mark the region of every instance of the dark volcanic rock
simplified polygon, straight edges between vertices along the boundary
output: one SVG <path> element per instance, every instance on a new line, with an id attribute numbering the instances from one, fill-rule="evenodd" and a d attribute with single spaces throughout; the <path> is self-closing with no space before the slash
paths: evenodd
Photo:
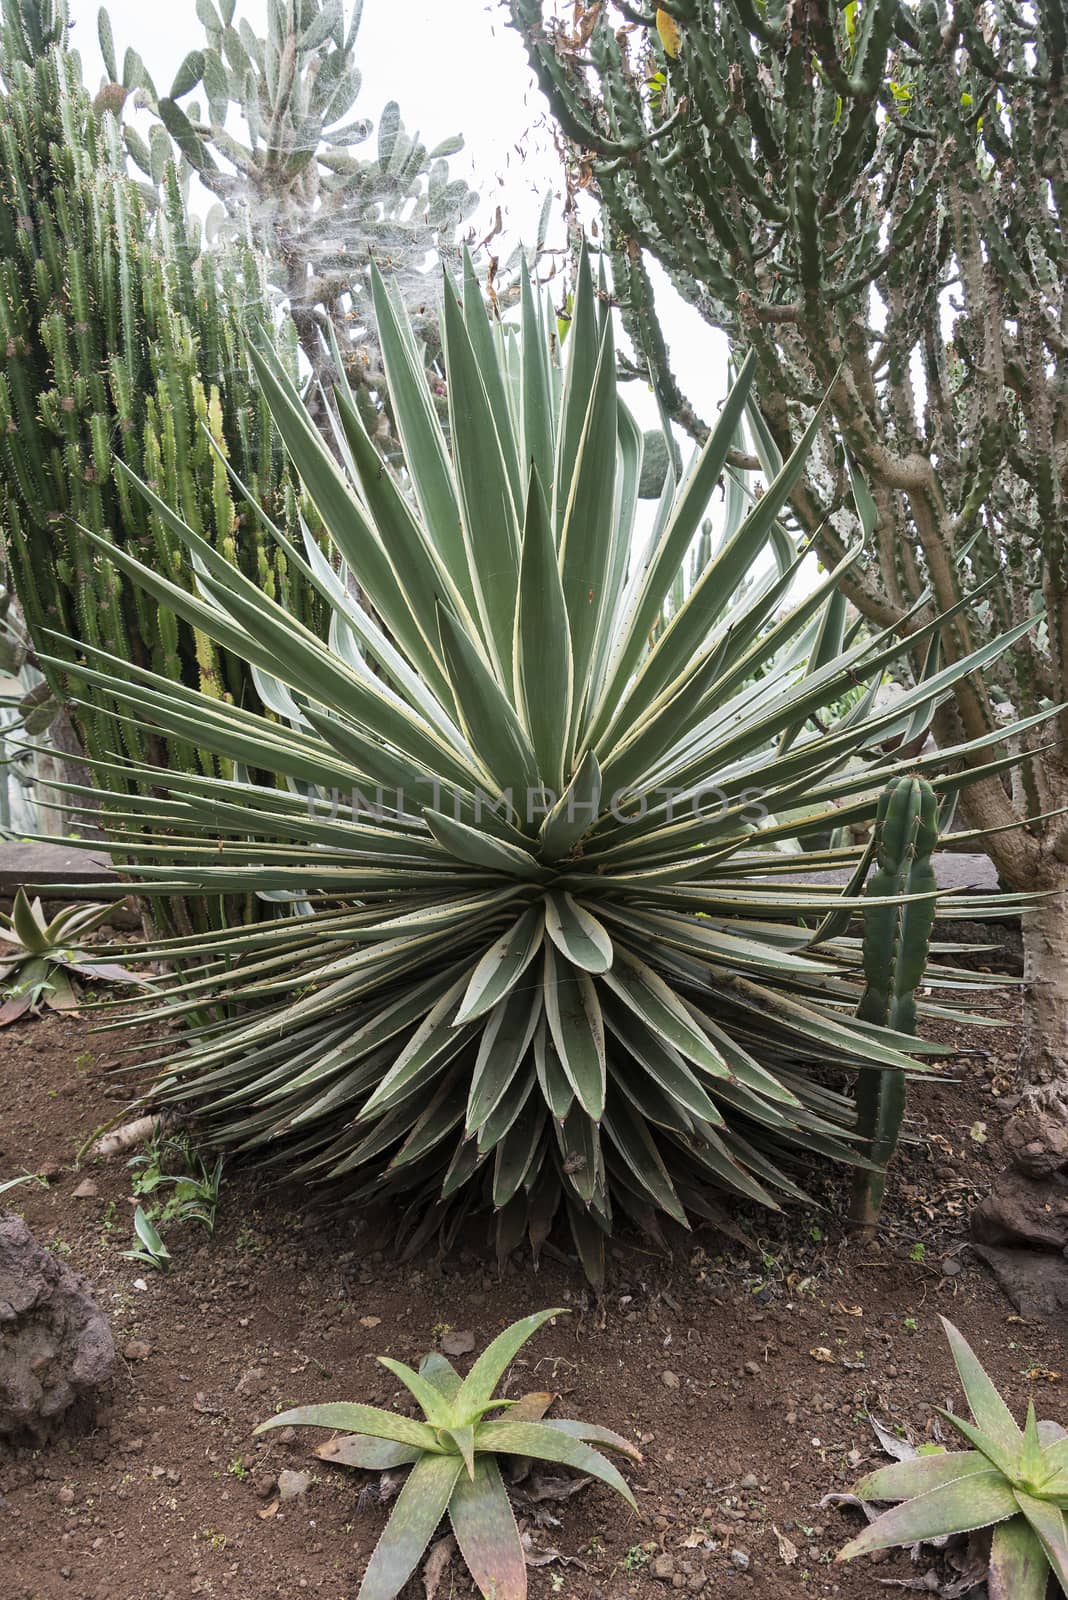
<path id="1" fill-rule="evenodd" d="M 72 1408 L 86 1411 L 97 1390 L 109 1381 L 115 1367 L 115 1351 L 109 1322 L 94 1301 L 84 1280 L 38 1243 L 23 1222 L 15 1216 L 0 1214 L 0 1436 L 26 1432 L 41 1440 L 54 1433 Z"/>
<path id="2" fill-rule="evenodd" d="M 1068 1249 L 1068 1178 L 1060 1172 L 1042 1180 L 1011 1169 L 1003 1173 L 994 1192 L 978 1204 L 972 1214 L 971 1229 L 973 1240 L 984 1245 L 1011 1249 L 1027 1248 L 1060 1253 Z"/>
<path id="3" fill-rule="evenodd" d="M 1040 1178 L 1015 1169 L 1004 1171 L 995 1190 L 974 1209 L 970 1223 L 974 1249 L 995 1275 L 1002 1288 L 1022 1316 L 1061 1320 L 1068 1306 L 1068 1178 L 1063 1171 L 1053 1171 Z M 1034 1141 L 1024 1140 L 1022 1147 Z"/>
<path id="4" fill-rule="evenodd" d="M 1038 1250 L 1012 1249 L 976 1244 L 972 1247 L 990 1269 L 1004 1292 L 1022 1317 L 1033 1319 L 1041 1318 L 1061 1324 L 1068 1309 L 1068 1261 L 1062 1256 Z"/>
<path id="5" fill-rule="evenodd" d="M 1047 1108 L 1040 1105 L 1026 1104 L 1006 1124 L 1003 1137 L 1006 1149 L 1013 1166 L 1020 1173 L 1034 1179 L 1053 1177 L 1068 1165 L 1068 1121 L 1061 1106 Z M 1068 1191 L 1068 1186 L 1062 1182 L 1062 1189 Z"/>

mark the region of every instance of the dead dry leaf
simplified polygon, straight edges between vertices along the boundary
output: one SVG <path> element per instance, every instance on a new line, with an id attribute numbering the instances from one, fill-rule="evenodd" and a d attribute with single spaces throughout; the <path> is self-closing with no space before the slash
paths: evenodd
<path id="1" fill-rule="evenodd" d="M 509 1410 L 507 1420 L 511 1422 L 541 1422 L 554 1401 L 557 1397 L 554 1393 L 546 1391 L 524 1393 Z"/>
<path id="2" fill-rule="evenodd" d="M 567 1566 L 574 1565 L 584 1571 L 589 1571 L 589 1565 L 576 1556 L 569 1556 L 553 1546 L 535 1547 L 528 1530 L 524 1529 L 521 1535 L 521 1540 L 526 1566 L 538 1568 L 557 1562 Z"/>
<path id="3" fill-rule="evenodd" d="M 681 44 L 681 34 L 677 22 L 664 8 L 658 7 L 656 13 L 656 28 L 666 54 L 673 59 L 679 55 Z"/>
<path id="4" fill-rule="evenodd" d="M 583 1476 L 574 1478 L 544 1477 L 535 1474 L 521 1492 L 521 1498 L 525 1498 L 533 1503 L 566 1500 L 578 1492 L 592 1481 L 591 1477 Z"/>
<path id="5" fill-rule="evenodd" d="M 785 1565 L 792 1566 L 797 1562 L 799 1554 L 798 1547 L 774 1525 L 772 1529 L 777 1541 L 780 1557 Z"/>
<path id="6" fill-rule="evenodd" d="M 441 1581 L 450 1565 L 457 1548 L 455 1537 L 451 1533 L 442 1537 L 432 1546 L 423 1570 L 423 1582 L 426 1600 L 435 1600 Z"/>
<path id="7" fill-rule="evenodd" d="M 836 1364 L 836 1359 L 830 1348 L 819 1346 L 810 1349 L 809 1353 L 811 1358 L 820 1363 L 827 1364 Z"/>
<path id="8" fill-rule="evenodd" d="M 912 1460 L 917 1454 L 916 1448 L 909 1440 L 893 1433 L 875 1417 L 869 1413 L 868 1418 L 870 1424 L 885 1452 L 898 1461 Z"/>
<path id="9" fill-rule="evenodd" d="M 846 1506 L 858 1509 L 862 1512 L 868 1522 L 873 1522 L 879 1514 L 873 1505 L 852 1494 L 843 1492 L 832 1492 L 823 1497 L 819 1503 L 819 1509 L 826 1509 L 833 1506 Z"/>

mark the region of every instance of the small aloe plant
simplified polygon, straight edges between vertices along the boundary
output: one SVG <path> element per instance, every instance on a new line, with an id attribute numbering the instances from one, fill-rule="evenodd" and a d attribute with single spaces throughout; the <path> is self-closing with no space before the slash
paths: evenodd
<path id="1" fill-rule="evenodd" d="M 39 897 L 31 901 L 21 887 L 14 897 L 11 914 L 0 914 L 0 1026 L 10 1024 L 30 1010 L 37 1011 L 46 1006 L 57 1011 L 75 1010 L 80 1002 L 74 977 L 113 982 L 143 983 L 142 979 L 120 966 L 94 960 L 92 951 L 82 947 L 82 940 L 114 914 L 114 905 L 73 905 L 62 908 L 53 919 L 47 920 Z"/>
<path id="2" fill-rule="evenodd" d="M 542 1418 L 549 1396 L 525 1397 L 543 1403 L 532 1409 L 522 1401 L 508 1401 L 493 1395 L 499 1381 L 521 1348 L 547 1320 L 566 1313 L 559 1308 L 538 1312 L 507 1327 L 481 1354 L 464 1379 L 443 1355 L 431 1353 L 416 1370 L 385 1356 L 377 1359 L 410 1390 L 426 1418 L 422 1421 L 356 1402 L 321 1404 L 290 1409 L 261 1424 L 256 1431 L 294 1424 L 358 1431 L 330 1445 L 329 1460 L 377 1471 L 410 1465 L 411 1469 L 367 1568 L 357 1600 L 393 1600 L 411 1576 L 446 1512 L 461 1554 L 481 1594 L 488 1600 L 525 1600 L 527 1584 L 524 1552 L 497 1458 L 504 1455 L 556 1462 L 610 1485 L 637 1511 L 633 1494 L 618 1470 L 593 1444 L 604 1445 L 640 1462 L 641 1455 L 629 1441 L 608 1429 L 579 1421 Z"/>
<path id="3" fill-rule="evenodd" d="M 1033 1401 L 1029 1402 L 1025 1426 L 1021 1430 L 990 1378 L 958 1329 L 942 1318 L 974 1424 L 947 1411 L 941 1413 L 973 1447 L 969 1451 L 926 1454 L 876 1470 L 857 1483 L 852 1492 L 862 1500 L 902 1502 L 881 1515 L 838 1553 L 839 1561 L 895 1546 L 993 1527 L 988 1585 L 989 1600 L 1045 1600 L 1051 1570 L 1062 1592 L 1068 1596 L 1068 1542 L 1064 1514 L 1068 1501 L 1068 1436 L 1057 1423 L 1036 1421 Z"/>

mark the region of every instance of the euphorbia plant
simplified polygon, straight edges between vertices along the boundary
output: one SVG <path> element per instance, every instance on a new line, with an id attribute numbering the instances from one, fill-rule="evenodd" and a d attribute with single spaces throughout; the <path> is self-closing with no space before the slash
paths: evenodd
<path id="1" fill-rule="evenodd" d="M 894 1463 L 862 1478 L 852 1492 L 862 1500 L 902 1502 L 880 1516 L 839 1552 L 839 1561 L 890 1547 L 993 1527 L 988 1579 L 989 1600 L 1045 1600 L 1051 1570 L 1062 1592 L 1068 1595 L 1068 1538 L 1063 1511 L 1068 1505 L 1068 1436 L 1056 1422 L 1037 1422 L 1033 1400 L 1029 1403 L 1024 1429 L 1020 1428 L 985 1370 L 957 1327 L 942 1318 L 974 1423 L 937 1408 L 974 1448 L 963 1452 L 939 1452 Z"/>
<path id="2" fill-rule="evenodd" d="M 529 1420 L 531 1407 L 495 1396 L 497 1384 L 526 1341 L 548 1320 L 567 1312 L 557 1308 L 536 1313 L 509 1326 L 484 1350 L 464 1379 L 444 1356 L 435 1352 L 425 1357 L 418 1371 L 385 1356 L 379 1362 L 409 1389 L 423 1413 L 423 1422 L 369 1405 L 341 1402 L 293 1408 L 262 1423 L 257 1432 L 280 1426 L 305 1425 L 357 1431 L 331 1448 L 330 1460 L 377 1471 L 410 1465 L 411 1469 L 387 1525 L 367 1567 L 357 1600 L 393 1600 L 409 1579 L 446 1512 L 461 1553 L 485 1600 L 523 1600 L 527 1593 L 525 1556 L 497 1458 L 502 1455 L 546 1460 L 574 1469 L 612 1487 L 637 1511 L 632 1492 L 618 1470 L 592 1444 L 602 1444 L 640 1462 L 640 1454 L 630 1442 L 605 1427 L 567 1419 Z"/>

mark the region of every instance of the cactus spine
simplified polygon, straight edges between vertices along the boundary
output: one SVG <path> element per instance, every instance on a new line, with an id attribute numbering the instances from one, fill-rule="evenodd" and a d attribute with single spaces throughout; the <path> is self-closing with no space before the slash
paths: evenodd
<path id="1" fill-rule="evenodd" d="M 911 1035 L 916 1029 L 916 994 L 924 976 L 937 903 L 933 898 L 888 905 L 871 905 L 864 912 L 863 957 L 866 987 L 857 1012 L 859 1019 Z M 891 780 L 880 798 L 875 825 L 876 868 L 866 891 L 873 898 L 934 893 L 937 887 L 932 857 L 938 838 L 937 798 L 930 784 L 919 777 L 900 776 Z M 860 1071 L 857 1092 L 857 1126 L 873 1168 L 857 1168 L 850 1217 L 859 1228 L 872 1229 L 878 1218 L 885 1188 L 887 1167 L 897 1145 L 905 1108 L 906 1082 L 902 1071 L 867 1068 Z"/>

